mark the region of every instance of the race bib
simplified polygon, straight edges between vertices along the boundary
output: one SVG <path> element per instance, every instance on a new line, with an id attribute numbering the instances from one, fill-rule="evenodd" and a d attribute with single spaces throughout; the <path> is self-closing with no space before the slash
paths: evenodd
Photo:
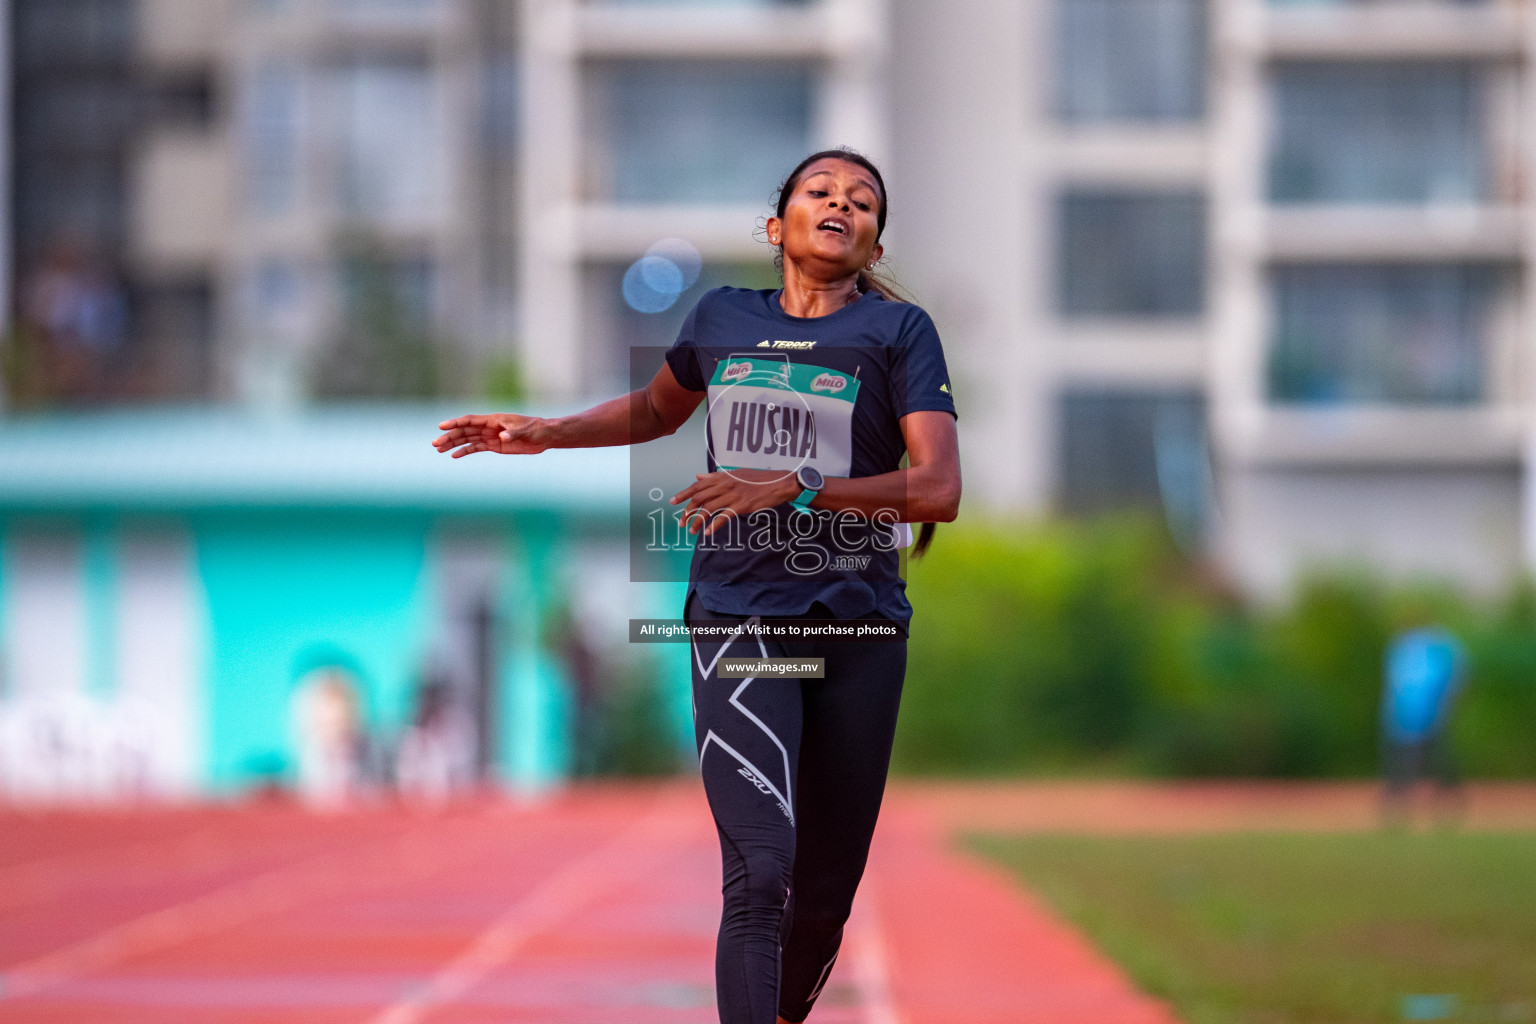
<path id="1" fill-rule="evenodd" d="M 791 362 L 787 359 L 742 355 L 720 360 L 708 388 L 708 434 L 711 454 L 721 469 L 754 468 L 792 471 L 807 465 L 830 477 L 847 477 L 851 471 L 852 443 L 852 416 L 860 383 L 856 377 L 823 367 Z"/>

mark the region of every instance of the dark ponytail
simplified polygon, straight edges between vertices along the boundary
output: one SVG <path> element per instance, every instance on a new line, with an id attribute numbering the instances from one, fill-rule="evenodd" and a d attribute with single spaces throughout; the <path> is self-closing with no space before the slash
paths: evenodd
<path id="1" fill-rule="evenodd" d="M 775 197 L 776 216 L 782 220 L 785 214 L 788 201 L 806 168 L 823 159 L 838 159 L 860 166 L 872 175 L 879 190 L 879 207 L 877 211 L 877 242 L 884 229 L 888 212 L 888 197 L 883 177 L 878 169 L 867 157 L 846 146 L 815 152 L 798 163 L 780 186 Z M 876 292 L 886 300 L 910 303 L 914 301 L 885 275 L 868 270 L 857 273 L 856 287 L 860 293 Z M 929 548 L 936 529 L 934 523 L 923 523 L 909 558 L 921 558 Z M 783 268 L 782 245 L 775 246 L 774 264 L 782 276 Z"/>
<path id="2" fill-rule="evenodd" d="M 856 286 L 861 293 L 875 292 L 881 295 L 885 300 L 912 303 L 914 301 L 902 291 L 886 276 L 876 272 L 866 271 L 860 271 L 856 280 Z"/>

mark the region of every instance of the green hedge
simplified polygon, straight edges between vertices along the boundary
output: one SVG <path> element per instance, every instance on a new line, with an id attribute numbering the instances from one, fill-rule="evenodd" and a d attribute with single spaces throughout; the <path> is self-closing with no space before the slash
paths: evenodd
<path id="1" fill-rule="evenodd" d="M 913 773 L 1004 774 L 1124 774 L 1309 777 L 1370 775 L 1376 771 L 1382 652 L 1396 629 L 1432 619 L 1450 628 L 1467 646 L 1471 671 L 1454 713 L 1453 740 L 1463 774 L 1482 777 L 1536 776 L 1536 595 L 1528 585 L 1501 600 L 1478 603 L 1442 586 L 1391 587 L 1361 572 L 1317 575 L 1303 584 L 1289 607 L 1252 608 L 1201 566 L 1179 556 L 1158 528 L 1143 521 L 1120 519 L 1091 523 L 955 525 L 942 528 L 928 557 L 909 566 L 909 592 L 916 611 L 895 761 L 897 770 Z"/>

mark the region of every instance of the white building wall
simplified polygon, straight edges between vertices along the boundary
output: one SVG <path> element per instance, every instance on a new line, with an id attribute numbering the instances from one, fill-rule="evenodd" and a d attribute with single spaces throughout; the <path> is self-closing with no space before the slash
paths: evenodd
<path id="1" fill-rule="evenodd" d="M 83 550 L 79 536 L 71 534 L 39 533 L 7 536 L 0 550 L 5 560 L 5 572 L 0 578 L 0 649 L 4 650 L 7 696 L 16 700 L 48 699 L 85 694 L 87 678 L 88 631 Z"/>
<path id="2" fill-rule="evenodd" d="M 1269 600 L 1284 600 L 1307 573 L 1327 568 L 1359 571 L 1404 581 L 1455 580 L 1487 595 L 1507 586 L 1518 567 L 1521 544 L 1520 471 L 1514 463 L 1480 467 L 1302 466 L 1228 470 L 1224 477 L 1222 515 L 1237 526 L 1229 537 L 1228 559 L 1245 591 Z"/>
<path id="3" fill-rule="evenodd" d="M 1045 326 L 1048 225 L 1042 194 L 1043 162 L 1039 147 L 1045 104 L 1040 58 L 1047 44 L 1039 5 L 998 4 L 989 0 L 961 0 L 943 4 L 898 0 L 893 4 L 894 46 L 889 73 L 893 148 L 888 259 L 897 277 L 934 316 L 944 342 L 960 417 L 966 512 L 989 507 L 1043 510 L 1051 488 L 1051 373 Z"/>
<path id="4" fill-rule="evenodd" d="M 115 619 L 115 688 L 111 701 L 126 738 L 140 749 L 140 777 L 131 783 L 146 795 L 159 798 L 191 797 L 205 779 L 206 717 L 203 688 L 206 662 L 206 607 L 190 538 L 169 534 L 127 537 L 120 546 L 118 596 Z"/>
<path id="5" fill-rule="evenodd" d="M 0 548 L 0 681 L 0 798 L 27 800 L 179 799 L 195 794 L 203 779 L 205 609 L 188 542 L 177 536 L 128 536 L 11 530 Z"/>

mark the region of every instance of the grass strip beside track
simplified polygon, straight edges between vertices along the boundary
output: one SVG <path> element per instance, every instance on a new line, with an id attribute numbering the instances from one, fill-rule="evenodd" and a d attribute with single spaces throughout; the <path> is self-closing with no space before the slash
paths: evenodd
<path id="1" fill-rule="evenodd" d="M 1144 991 L 1171 1002 L 1187 1024 L 1359 1024 L 1416 1020 L 1536 1022 L 1536 833 L 1301 833 L 1245 832 L 1174 836 L 982 835 L 968 838 L 969 847 L 1001 862 L 1121 965 Z"/>

